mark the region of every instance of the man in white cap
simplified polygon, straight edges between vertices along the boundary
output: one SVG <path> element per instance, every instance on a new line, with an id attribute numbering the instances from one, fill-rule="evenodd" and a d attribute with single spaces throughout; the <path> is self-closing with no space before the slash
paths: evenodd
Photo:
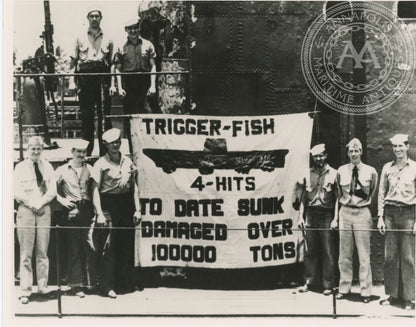
<path id="1" fill-rule="evenodd" d="M 98 255 L 102 255 L 100 273 L 100 282 L 102 291 L 111 298 L 117 297 L 115 290 L 119 293 L 125 293 L 135 290 L 134 269 L 134 226 L 140 222 L 141 218 L 139 198 L 137 183 L 137 170 L 130 158 L 120 153 L 121 139 L 119 129 L 113 128 L 103 133 L 103 140 L 108 153 L 100 158 L 94 165 L 97 175 L 97 183 L 100 194 L 102 208 L 107 216 L 107 225 L 116 228 L 111 231 L 101 229 L 96 231 L 98 241 L 96 247 Z"/>
<path id="2" fill-rule="evenodd" d="M 42 138 L 38 136 L 29 138 L 27 146 L 27 159 L 17 164 L 14 173 L 14 197 L 19 205 L 18 209 L 16 222 L 18 239 L 20 247 L 20 287 L 21 291 L 19 297 L 22 304 L 27 304 L 32 291 L 33 278 L 32 263 L 32 256 L 35 248 L 36 262 L 36 273 L 38 289 L 38 294 L 46 294 L 49 268 L 49 260 L 47 256 L 47 252 L 49 243 L 51 218 L 50 202 L 56 197 L 56 186 L 54 170 L 50 164 L 45 160 L 41 158 L 44 144 Z"/>
<path id="3" fill-rule="evenodd" d="M 113 54 L 113 43 L 103 32 L 100 26 L 101 21 L 103 17 L 100 9 L 93 7 L 88 11 L 87 16 L 89 27 L 87 31 L 77 38 L 75 46 L 75 50 L 71 58 L 71 67 L 75 68 L 75 71 L 81 73 L 109 73 Z M 103 123 L 103 113 L 102 102 L 104 105 L 104 115 L 110 115 L 111 105 L 109 93 L 110 77 L 94 76 L 79 76 L 77 79 L 77 84 L 82 125 L 81 126 L 81 137 L 89 142 L 87 150 L 87 156 L 90 156 L 94 147 L 94 113 L 96 107 L 97 115 L 97 133 L 100 149 L 100 155 L 104 155 L 104 148 L 102 144 Z M 106 118 L 104 129 L 106 130 L 111 128 L 111 120 Z M 74 78 L 70 79 L 71 88 L 74 84 Z"/>
<path id="4" fill-rule="evenodd" d="M 137 18 L 129 21 L 125 25 L 125 30 L 127 34 L 127 41 L 123 46 L 118 48 L 115 54 L 114 61 L 113 71 L 118 72 L 156 72 L 155 59 L 156 55 L 154 46 L 151 42 L 140 37 L 139 30 L 139 22 Z M 131 114 L 146 113 L 145 106 L 146 100 L 146 96 L 153 96 L 156 92 L 156 75 L 142 75 L 133 75 L 117 76 L 118 94 L 124 97 L 123 104 L 124 114 Z M 125 132 L 129 142 L 130 153 L 132 153 L 132 148 L 130 130 L 130 119 L 127 118 L 125 124 Z M 113 76 L 111 82 L 110 90 L 111 94 L 115 93 L 115 76 Z"/>
<path id="5" fill-rule="evenodd" d="M 340 245 L 339 263 L 340 277 L 339 293 L 336 299 L 345 299 L 350 293 L 353 276 L 353 260 L 354 246 L 356 246 L 359 259 L 359 277 L 361 298 L 364 303 L 369 303 L 371 299 L 372 285 L 372 276 L 370 260 L 370 239 L 373 223 L 370 209 L 370 205 L 374 202 L 376 191 L 378 176 L 376 170 L 372 167 L 361 162 L 362 150 L 361 142 L 354 137 L 347 145 L 347 153 L 351 163 L 342 166 L 338 169 L 336 182 L 337 188 L 337 194 L 340 205 L 339 215 Z"/>
<path id="6" fill-rule="evenodd" d="M 296 199 L 300 199 L 302 205 L 300 211 L 299 226 L 302 230 L 306 227 L 305 232 L 305 250 L 304 263 L 305 269 L 304 276 L 306 284 L 298 289 L 299 292 L 305 292 L 314 286 L 323 287 L 323 295 L 330 295 L 334 286 L 336 261 L 334 232 L 330 229 L 334 218 L 334 213 L 336 201 L 335 188 L 336 170 L 327 164 L 327 156 L 325 144 L 317 144 L 310 151 L 313 162 L 313 166 L 310 170 L 310 174 L 297 183 L 296 192 Z M 317 276 L 321 276 L 321 280 L 317 280 Z M 306 216 L 306 226 L 304 218 Z"/>
<path id="7" fill-rule="evenodd" d="M 397 304 L 402 300 L 406 310 L 414 310 L 415 290 L 415 237 L 416 225 L 415 221 L 416 201 L 416 162 L 412 160 L 408 157 L 408 151 L 410 147 L 408 141 L 408 135 L 398 134 L 390 138 L 395 159 L 384 165 L 381 175 L 378 200 L 378 228 L 382 234 L 386 234 L 385 239 L 385 255 L 384 276 L 385 292 L 389 297 L 380 302 L 381 305 Z"/>
<path id="8" fill-rule="evenodd" d="M 89 228 L 95 221 L 96 214 L 98 222 L 104 222 L 105 218 L 102 211 L 98 189 L 94 180 L 95 175 L 92 167 L 85 163 L 88 144 L 90 142 L 83 140 L 74 140 L 72 143 L 72 159 L 66 164 L 59 167 L 56 172 L 57 184 L 57 199 L 64 209 L 65 226 L 70 228 L 66 231 L 67 247 L 67 264 L 68 284 L 71 288 L 71 293 L 81 298 L 85 296 L 83 287 L 86 286 L 91 289 L 96 285 L 95 269 L 93 261 L 93 251 L 92 238 L 89 234 Z"/>

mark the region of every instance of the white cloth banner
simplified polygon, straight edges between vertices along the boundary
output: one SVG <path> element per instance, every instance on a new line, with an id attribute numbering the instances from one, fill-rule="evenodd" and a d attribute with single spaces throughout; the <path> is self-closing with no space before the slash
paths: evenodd
<path id="1" fill-rule="evenodd" d="M 309 153 L 313 121 L 307 113 L 275 116 L 232 117 L 173 115 L 149 115 L 132 117 L 131 124 L 134 158 L 139 171 L 139 188 L 143 219 L 136 232 L 136 265 L 146 266 L 182 266 L 216 268 L 244 268 L 280 265 L 293 263 L 300 260 L 299 242 L 302 238 L 302 233 L 291 229 L 297 227 L 297 215 L 292 206 L 293 191 L 296 181 L 307 173 L 309 165 Z"/>

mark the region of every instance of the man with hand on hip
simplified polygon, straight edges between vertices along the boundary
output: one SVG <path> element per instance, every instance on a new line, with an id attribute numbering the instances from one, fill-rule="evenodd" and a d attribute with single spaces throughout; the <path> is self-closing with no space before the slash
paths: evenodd
<path id="1" fill-rule="evenodd" d="M 98 189 L 94 180 L 94 171 L 92 167 L 84 162 L 87 153 L 88 141 L 82 140 L 74 140 L 72 143 L 72 159 L 66 164 L 58 168 L 56 172 L 58 194 L 57 195 L 57 200 L 63 207 L 66 224 L 69 228 L 66 232 L 67 240 L 68 284 L 71 288 L 72 294 L 81 298 L 85 296 L 83 288 L 86 287 L 92 289 L 96 286 L 95 271 L 92 237 L 89 233 L 90 228 L 94 221 L 95 215 L 103 217 Z"/>

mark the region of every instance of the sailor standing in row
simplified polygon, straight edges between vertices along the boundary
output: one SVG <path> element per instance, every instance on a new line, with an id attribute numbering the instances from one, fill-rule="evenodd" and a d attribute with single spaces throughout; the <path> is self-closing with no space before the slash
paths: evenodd
<path id="1" fill-rule="evenodd" d="M 50 236 L 51 216 L 50 202 L 56 197 L 56 184 L 54 170 L 50 163 L 41 158 L 44 144 L 41 136 L 35 136 L 28 139 L 27 150 L 28 158 L 16 165 L 14 173 L 14 196 L 19 205 L 16 220 L 18 240 L 20 245 L 20 287 L 21 291 L 19 297 L 22 304 L 29 304 L 29 298 L 32 292 L 33 277 L 32 264 L 32 256 L 35 249 L 36 263 L 36 274 L 38 290 L 38 294 L 47 294 L 47 289 L 49 266 L 49 260 L 47 254 Z"/>
<path id="2" fill-rule="evenodd" d="M 107 216 L 106 225 L 116 228 L 112 231 L 106 230 L 96 231 L 100 236 L 96 246 L 97 254 L 100 258 L 101 264 L 100 274 L 101 278 L 101 288 L 111 299 L 117 296 L 115 290 L 123 293 L 135 290 L 134 269 L 134 240 L 135 232 L 134 227 L 141 219 L 139 196 L 137 182 L 137 170 L 130 158 L 121 154 L 120 150 L 121 142 L 120 129 L 113 128 L 102 134 L 107 153 L 96 162 L 94 166 L 97 174 L 96 180 L 100 194 L 102 207 Z"/>
<path id="3" fill-rule="evenodd" d="M 379 190 L 378 207 L 378 227 L 381 233 L 386 234 L 385 239 L 385 263 L 384 274 L 385 292 L 389 297 L 379 303 L 382 305 L 388 305 L 397 303 L 401 299 L 404 303 L 405 310 L 414 310 L 415 290 L 415 237 L 416 225 L 415 221 L 416 203 L 416 162 L 412 160 L 408 157 L 408 151 L 410 147 L 408 141 L 408 135 L 398 134 L 390 138 L 395 158 L 394 160 L 384 165 L 381 175 Z M 396 231 L 401 229 L 405 231 Z"/>
<path id="4" fill-rule="evenodd" d="M 66 164 L 58 168 L 56 172 L 57 186 L 58 191 L 57 198 L 58 202 L 63 206 L 64 210 L 65 225 L 70 228 L 66 230 L 68 254 L 67 262 L 68 284 L 71 288 L 71 292 L 75 295 L 81 298 L 85 296 L 83 287 L 94 288 L 96 283 L 94 271 L 94 249 L 91 236 L 89 234 L 89 229 L 96 217 L 96 213 L 98 220 L 103 219 L 99 194 L 94 178 L 94 171 L 92 167 L 84 162 L 87 153 L 88 141 L 82 140 L 72 141 L 72 159 Z"/>
<path id="5" fill-rule="evenodd" d="M 337 189 L 340 206 L 339 217 L 340 241 L 339 267 L 340 273 L 340 278 L 338 299 L 345 299 L 349 294 L 351 289 L 353 276 L 353 259 L 354 247 L 356 246 L 358 253 L 360 267 L 359 272 L 360 290 L 363 303 L 369 303 L 372 289 L 372 276 L 370 260 L 370 238 L 373 225 L 371 213 L 369 208 L 375 198 L 378 176 L 376 170 L 372 167 L 361 162 L 362 148 L 361 142 L 354 137 L 347 145 L 347 153 L 351 163 L 342 166 L 338 169 L 337 176 Z"/>
<path id="6" fill-rule="evenodd" d="M 329 228 L 333 222 L 336 199 L 335 190 L 336 170 L 326 163 L 327 155 L 324 144 L 318 144 L 310 150 L 313 162 L 313 166 L 310 170 L 310 174 L 301 181 L 297 183 L 297 189 L 300 191 L 297 197 L 301 199 L 302 204 L 301 208 L 305 209 L 306 227 L 301 209 L 299 221 L 299 225 L 301 229 L 306 228 L 305 233 L 305 254 L 304 258 L 305 274 L 305 284 L 297 291 L 305 292 L 314 286 L 323 287 L 323 295 L 330 295 L 335 282 L 335 268 L 336 263 L 335 242 L 334 232 Z M 321 276 L 321 280 L 317 280 L 317 276 Z"/>

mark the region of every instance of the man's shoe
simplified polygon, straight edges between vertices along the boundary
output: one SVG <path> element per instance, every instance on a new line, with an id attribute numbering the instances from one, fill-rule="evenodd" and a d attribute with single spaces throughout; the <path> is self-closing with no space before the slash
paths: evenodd
<path id="1" fill-rule="evenodd" d="M 408 311 L 416 309 L 415 308 L 415 304 L 410 301 L 405 301 L 404 309 Z"/>
<path id="2" fill-rule="evenodd" d="M 80 298 L 84 298 L 85 296 L 85 294 L 82 288 L 80 287 L 74 287 L 70 289 L 69 294 L 73 296 L 79 297 Z"/>
<path id="3" fill-rule="evenodd" d="M 140 292 L 142 292 L 144 289 L 143 283 L 140 281 L 138 282 L 137 283 L 136 289 Z"/>
<path id="4" fill-rule="evenodd" d="M 108 295 L 109 298 L 113 299 L 117 298 L 117 294 L 112 290 L 110 290 L 107 295 Z"/>
<path id="5" fill-rule="evenodd" d="M 349 294 L 339 293 L 336 295 L 336 299 L 339 300 L 346 299 L 348 295 Z"/>
<path id="6" fill-rule="evenodd" d="M 62 292 L 66 293 L 64 292 L 69 292 L 71 289 L 71 287 L 67 285 L 62 285 L 61 288 L 61 292 Z"/>
<path id="7" fill-rule="evenodd" d="M 366 296 L 362 296 L 361 298 L 363 303 L 369 303 L 371 301 L 370 297 Z"/>
<path id="8" fill-rule="evenodd" d="M 309 291 L 309 287 L 308 284 L 306 284 L 304 285 L 299 287 L 297 290 L 299 293 L 305 293 Z"/>
<path id="9" fill-rule="evenodd" d="M 25 296 L 21 296 L 23 297 L 20 297 L 20 300 L 21 304 L 28 304 L 29 302 L 29 298 Z"/>
<path id="10" fill-rule="evenodd" d="M 80 290 L 76 292 L 75 295 L 76 296 L 80 298 L 84 298 L 85 297 L 85 293 L 82 291 Z"/>
<path id="11" fill-rule="evenodd" d="M 397 302 L 397 299 L 391 296 L 387 297 L 389 298 L 379 301 L 380 305 L 384 306 L 388 306 L 393 304 Z"/>
<path id="12" fill-rule="evenodd" d="M 323 291 L 323 295 L 326 296 L 328 296 L 332 294 L 332 290 L 330 289 L 326 289 Z"/>

